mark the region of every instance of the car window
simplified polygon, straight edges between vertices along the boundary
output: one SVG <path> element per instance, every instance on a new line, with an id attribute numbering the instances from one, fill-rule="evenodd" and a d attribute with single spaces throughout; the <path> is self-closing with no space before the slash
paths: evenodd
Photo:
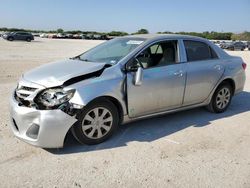
<path id="1" fill-rule="evenodd" d="M 156 44 L 150 47 L 150 49 L 152 54 L 162 54 L 163 52 L 161 45 L 157 44 Z"/>
<path id="2" fill-rule="evenodd" d="M 20 32 L 19 32 L 15 34 L 22 35 L 26 35 L 26 33 Z"/>
<path id="3" fill-rule="evenodd" d="M 86 60 L 90 62 L 102 62 L 114 64 L 127 55 L 138 46 L 143 43 L 146 39 L 131 37 L 133 38 L 117 38 L 106 42 L 90 50 L 79 56 L 80 59 L 86 61 Z"/>
<path id="4" fill-rule="evenodd" d="M 214 50 L 210 47 L 209 47 L 211 54 L 212 59 L 217 59 L 218 57 L 218 56 Z"/>
<path id="5" fill-rule="evenodd" d="M 213 59 L 218 58 L 218 57 L 215 52 L 210 46 L 205 43 L 197 41 L 184 40 L 185 50 L 186 48 L 187 60 L 190 61 L 197 61 Z"/>
<path id="6" fill-rule="evenodd" d="M 137 61 L 136 62 L 138 65 L 138 60 L 140 63 L 143 67 L 145 69 L 154 67 L 171 65 L 175 64 L 178 62 L 177 46 L 177 41 L 168 41 L 164 42 L 161 42 L 154 44 L 146 49 L 138 55 L 136 57 Z"/>
<path id="7" fill-rule="evenodd" d="M 106 48 L 105 50 L 97 52 L 95 55 L 96 58 L 98 59 L 102 59 L 103 57 L 107 58 L 108 56 L 108 58 L 113 57 L 121 57 L 129 53 L 131 46 L 127 45 L 127 46 L 122 47 L 121 48 L 122 44 L 118 43 L 116 44 L 115 44 L 111 46 Z"/>

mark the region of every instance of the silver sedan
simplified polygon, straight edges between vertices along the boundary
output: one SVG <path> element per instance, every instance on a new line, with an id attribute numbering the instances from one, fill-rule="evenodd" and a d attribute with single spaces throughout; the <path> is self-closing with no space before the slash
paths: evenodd
<path id="1" fill-rule="evenodd" d="M 54 148 L 63 147 L 66 134 L 70 131 L 80 143 L 89 144 L 98 144 L 109 138 L 115 131 L 118 125 L 139 119 L 202 106 L 206 106 L 209 111 L 217 113 L 223 113 L 230 104 L 232 97 L 243 90 L 245 79 L 245 71 L 246 65 L 241 58 L 229 56 L 226 52 L 207 40 L 202 38 L 178 35 L 133 35 L 114 39 L 104 43 L 76 57 L 62 61 L 44 65 L 28 72 L 23 75 L 11 97 L 11 113 L 12 130 L 17 137 L 33 145 L 48 148 Z"/>

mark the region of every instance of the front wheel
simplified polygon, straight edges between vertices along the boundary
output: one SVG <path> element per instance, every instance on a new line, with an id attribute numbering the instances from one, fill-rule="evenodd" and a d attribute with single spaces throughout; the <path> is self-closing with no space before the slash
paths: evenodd
<path id="1" fill-rule="evenodd" d="M 13 41 L 15 39 L 12 37 L 8 37 L 9 42 L 10 41 Z"/>
<path id="2" fill-rule="evenodd" d="M 98 100 L 86 106 L 82 112 L 78 115 L 78 121 L 72 128 L 72 132 L 74 136 L 80 143 L 85 144 L 91 145 L 96 144 L 103 142 L 109 138 L 114 133 L 118 126 L 119 122 L 119 116 L 118 111 L 115 105 L 111 102 L 107 100 Z"/>
<path id="3" fill-rule="evenodd" d="M 227 109 L 231 102 L 232 96 L 232 88 L 229 84 L 225 83 L 226 84 L 223 84 L 217 88 L 208 106 L 207 107 L 209 111 L 216 113 L 221 113 L 225 111 Z"/>

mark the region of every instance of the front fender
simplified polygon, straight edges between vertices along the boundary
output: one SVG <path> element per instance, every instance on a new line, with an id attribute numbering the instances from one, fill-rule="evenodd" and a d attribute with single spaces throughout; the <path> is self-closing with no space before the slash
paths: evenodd
<path id="1" fill-rule="evenodd" d="M 126 115 L 127 110 L 126 106 L 125 97 L 125 75 L 121 73 L 112 74 L 105 71 L 101 76 L 78 82 L 72 85 L 65 87 L 71 89 L 75 89 L 76 91 L 73 97 L 70 101 L 72 103 L 85 106 L 90 102 L 97 98 L 105 96 L 111 97 L 116 99 L 120 103 L 124 113 L 123 115 Z"/>

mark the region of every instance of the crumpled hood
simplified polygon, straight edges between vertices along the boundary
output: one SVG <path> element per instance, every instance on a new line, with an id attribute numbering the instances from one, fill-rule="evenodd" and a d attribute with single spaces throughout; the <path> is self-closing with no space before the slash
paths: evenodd
<path id="1" fill-rule="evenodd" d="M 32 70 L 28 72 L 23 75 L 24 79 L 40 85 L 42 85 L 46 87 L 53 87 L 62 85 L 64 82 L 72 78 L 80 76 L 97 71 L 101 69 L 105 66 L 105 63 L 99 63 L 87 62 L 78 60 L 68 59 L 68 60 L 57 62 L 46 64 Z"/>

